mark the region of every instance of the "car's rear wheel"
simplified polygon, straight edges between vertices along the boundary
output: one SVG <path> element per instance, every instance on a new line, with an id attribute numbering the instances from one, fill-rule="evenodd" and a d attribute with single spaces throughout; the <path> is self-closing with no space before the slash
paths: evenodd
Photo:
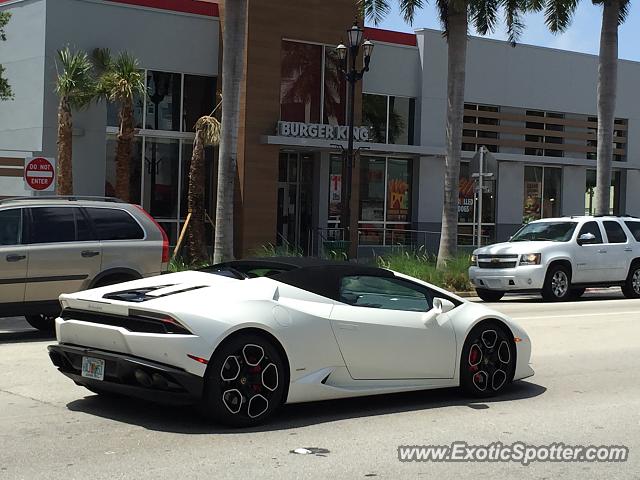
<path id="1" fill-rule="evenodd" d="M 267 420 L 283 404 L 286 385 L 285 365 L 277 348 L 268 340 L 260 335 L 250 334 L 240 334 L 232 338 L 221 346 L 214 354 L 207 369 L 204 394 L 201 408 L 205 415 L 216 422 L 235 427 L 246 427 L 259 424 Z"/>
<path id="2" fill-rule="evenodd" d="M 640 262 L 635 262 L 632 266 L 630 270 L 624 286 L 622 287 L 622 291 L 626 298 L 640 298 Z"/>
<path id="3" fill-rule="evenodd" d="M 47 314 L 34 314 L 30 315 L 25 315 L 26 320 L 32 327 L 44 332 L 51 333 L 55 332 L 55 320 L 56 316 Z"/>
<path id="4" fill-rule="evenodd" d="M 494 321 L 487 321 L 473 328 L 467 337 L 462 352 L 460 364 L 460 385 L 467 394 L 477 397 L 487 397 L 501 393 L 512 380 L 514 375 L 516 358 L 515 345 L 512 338 L 506 331 L 504 326 Z"/>
<path id="5" fill-rule="evenodd" d="M 476 289 L 476 292 L 479 298 L 486 302 L 496 302 L 501 300 L 506 292 L 501 291 L 497 291 L 484 289 Z"/>
<path id="6" fill-rule="evenodd" d="M 548 270 L 542 291 L 542 296 L 545 301 L 565 301 L 570 298 L 571 290 L 571 275 L 568 268 L 563 265 L 552 265 Z"/>

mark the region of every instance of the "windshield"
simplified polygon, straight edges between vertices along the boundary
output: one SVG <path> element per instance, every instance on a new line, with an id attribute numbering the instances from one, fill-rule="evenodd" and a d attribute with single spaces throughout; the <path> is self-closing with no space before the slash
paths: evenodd
<path id="1" fill-rule="evenodd" d="M 542 241 L 567 242 L 571 239 L 577 225 L 577 222 L 536 222 L 524 226 L 512 237 L 511 242 L 528 241 Z"/>

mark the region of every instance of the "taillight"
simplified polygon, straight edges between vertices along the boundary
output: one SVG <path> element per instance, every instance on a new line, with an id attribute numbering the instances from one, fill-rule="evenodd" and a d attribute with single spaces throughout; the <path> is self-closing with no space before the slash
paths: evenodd
<path id="1" fill-rule="evenodd" d="M 147 216 L 148 219 L 153 222 L 156 227 L 160 230 L 162 237 L 162 254 L 161 263 L 167 263 L 170 261 L 169 248 L 169 242 L 168 237 L 165 231 L 153 217 L 145 210 L 139 205 L 135 205 L 143 214 Z"/>

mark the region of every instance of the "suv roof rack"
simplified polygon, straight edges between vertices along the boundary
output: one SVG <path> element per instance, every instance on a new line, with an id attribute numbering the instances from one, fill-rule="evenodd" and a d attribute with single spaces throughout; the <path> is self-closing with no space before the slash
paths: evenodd
<path id="1" fill-rule="evenodd" d="M 115 203 L 124 203 L 123 201 L 115 197 L 99 196 L 77 196 L 73 195 L 69 196 L 48 195 L 46 196 L 24 196 L 12 197 L 0 200 L 0 204 L 18 201 L 28 201 L 51 200 L 81 201 L 99 201 Z"/>

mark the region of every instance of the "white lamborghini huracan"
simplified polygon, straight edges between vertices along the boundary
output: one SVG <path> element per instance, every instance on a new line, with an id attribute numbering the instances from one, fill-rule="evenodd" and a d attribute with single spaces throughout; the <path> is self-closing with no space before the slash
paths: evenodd
<path id="1" fill-rule="evenodd" d="M 164 275 L 59 297 L 64 311 L 56 321 L 57 344 L 49 346 L 50 357 L 59 370 L 79 384 L 98 394 L 124 394 L 154 401 L 200 405 L 204 413 L 219 422 L 235 426 L 248 426 L 267 420 L 281 404 L 444 387 L 460 386 L 471 395 L 488 396 L 500 393 L 510 382 L 534 375 L 529 363 L 532 344 L 524 330 L 503 314 L 465 300 L 425 282 L 385 269 L 306 258 L 270 258 L 234 261 L 200 270 Z"/>

